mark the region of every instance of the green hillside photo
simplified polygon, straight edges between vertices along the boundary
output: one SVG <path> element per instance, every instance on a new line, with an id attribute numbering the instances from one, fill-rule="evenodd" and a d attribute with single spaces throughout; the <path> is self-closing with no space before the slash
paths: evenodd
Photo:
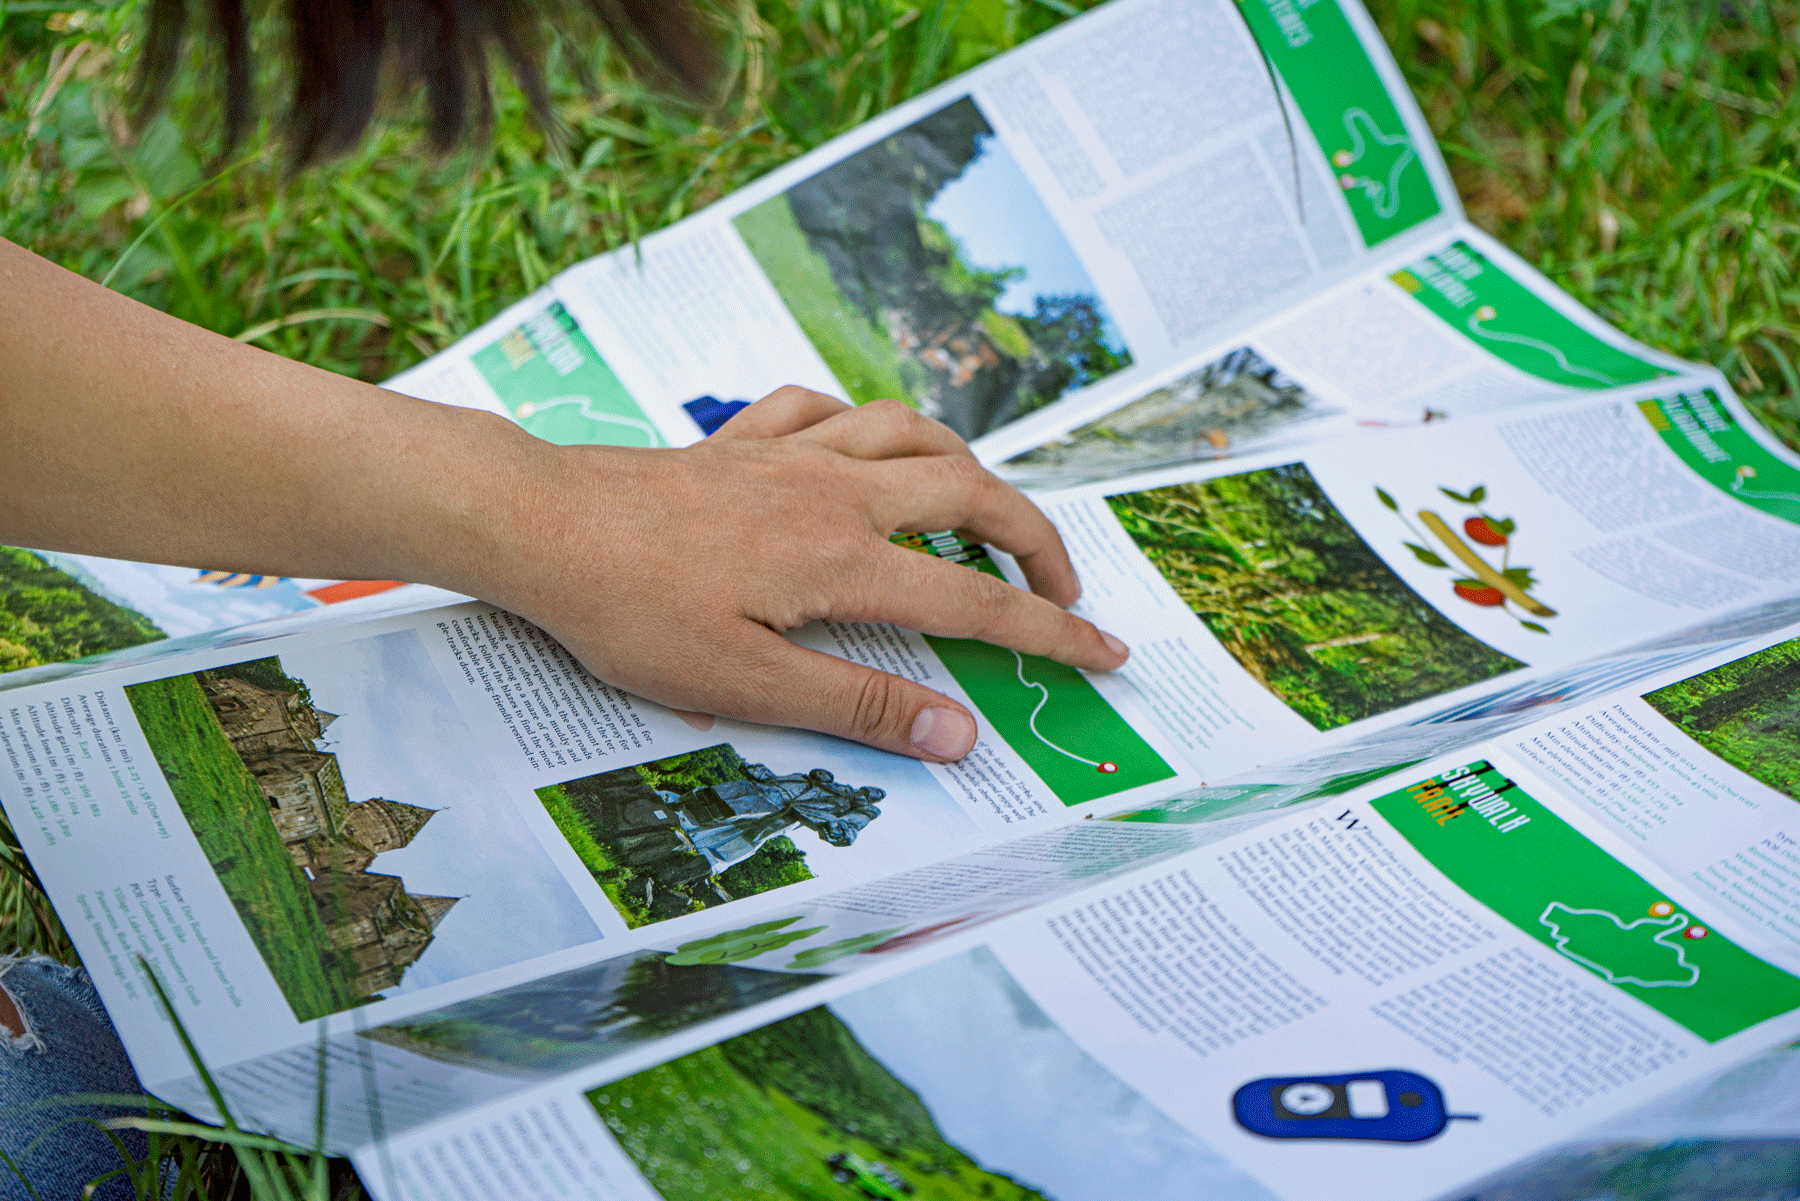
<path id="1" fill-rule="evenodd" d="M 163 639 L 164 633 L 147 618 L 100 595 L 31 551 L 0 546 L 0 673 L 79 658 Z"/>
<path id="2" fill-rule="evenodd" d="M 1784 642 L 1645 695 L 1643 699 L 1706 749 L 1747 774 L 1794 799 L 1800 800 L 1800 641 Z"/>
<path id="3" fill-rule="evenodd" d="M 722 1198 L 806 1199 L 915 1197 L 921 1201 L 1050 1201 L 1045 1195 L 1003 1174 L 990 1171 L 945 1138 L 919 1096 L 867 1052 L 844 1022 L 823 1006 L 588 1092 L 589 1100 L 615 1137 L 666 1201 L 717 1201 Z"/>
<path id="4" fill-rule="evenodd" d="M 1468 634 L 1439 613 L 1393 572 L 1347 521 L 1303 464 L 1296 464 L 1107 498 L 1108 504 L 1134 542 L 1221 644 L 1258 682 L 1317 729 L 1326 730 L 1388 711 L 1525 666 Z"/>

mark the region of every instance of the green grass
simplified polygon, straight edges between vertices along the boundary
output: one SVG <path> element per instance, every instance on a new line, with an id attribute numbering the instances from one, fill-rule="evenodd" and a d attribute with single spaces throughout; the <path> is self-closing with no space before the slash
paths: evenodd
<path id="1" fill-rule="evenodd" d="M 361 1004 L 352 969 L 333 970 L 335 945 L 302 874 L 284 846 L 270 818 L 262 791 L 224 734 L 196 679 L 184 675 L 126 687 L 131 706 L 185 817 L 264 960 L 299 1020 L 309 1020 Z"/>
<path id="2" fill-rule="evenodd" d="M 907 399 L 912 395 L 902 378 L 902 358 L 885 332 L 872 327 L 866 314 L 849 303 L 838 288 L 825 259 L 813 250 L 797 225 L 785 196 L 777 196 L 734 219 L 733 223 L 762 268 L 774 280 L 788 308 L 851 399 L 861 404 L 876 399 Z"/>
<path id="3" fill-rule="evenodd" d="M 1800 428 L 1800 285 L 1794 263 L 1800 252 L 1800 68 L 1800 3 L 1690 4 L 1676 0 L 1378 0 L 1373 11 L 1434 128 L 1472 218 L 1617 327 L 1650 345 L 1722 368 L 1763 421 L 1793 443 Z"/>
<path id="4" fill-rule="evenodd" d="M 593 836 L 579 808 L 559 785 L 536 789 L 536 795 L 557 828 L 630 928 L 638 928 L 653 921 L 647 911 L 627 899 L 622 892 L 624 885 L 636 875 L 633 869 L 616 861 L 609 850 Z"/>

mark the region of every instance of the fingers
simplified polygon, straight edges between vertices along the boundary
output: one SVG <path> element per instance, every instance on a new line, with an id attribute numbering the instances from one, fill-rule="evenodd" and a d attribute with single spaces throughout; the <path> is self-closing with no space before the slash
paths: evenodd
<path id="1" fill-rule="evenodd" d="M 772 631 L 752 624 L 753 652 L 745 657 L 746 675 L 757 682 L 753 693 L 717 698 L 713 705 L 721 714 L 772 725 L 806 728 L 937 763 L 959 759 L 973 749 L 978 731 L 968 709 L 942 694 L 908 680 L 798 646 Z"/>
<path id="2" fill-rule="evenodd" d="M 831 417 L 852 412 L 852 407 L 843 401 L 797 386 L 787 386 L 773 392 L 737 413 L 711 436 L 713 440 L 755 439 L 772 438 L 799 432 Z"/>
<path id="3" fill-rule="evenodd" d="M 1016 557 L 1033 591 L 1062 607 L 1079 600 L 1081 587 L 1057 529 L 1027 497 L 969 459 L 938 456 L 878 465 L 877 484 L 868 504 L 872 517 L 883 529 L 917 531 L 956 529 Z"/>
<path id="4" fill-rule="evenodd" d="M 1041 655 L 1072 666 L 1105 672 L 1121 666 L 1130 655 L 1125 643 L 1042 597 L 1019 589 L 993 576 L 895 546 L 882 551 L 890 556 L 878 582 L 880 605 L 867 619 L 889 621 L 931 635 L 977 639 L 1027 654 Z"/>
<path id="5" fill-rule="evenodd" d="M 916 456 L 953 456 L 974 460 L 965 441 L 948 427 L 919 413 L 898 401 L 880 400 L 835 414 L 809 427 L 798 436 L 857 459 L 880 460 Z"/>

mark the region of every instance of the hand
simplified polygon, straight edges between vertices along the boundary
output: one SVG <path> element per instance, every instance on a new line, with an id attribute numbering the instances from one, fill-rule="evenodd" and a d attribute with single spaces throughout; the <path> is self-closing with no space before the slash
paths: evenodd
<path id="1" fill-rule="evenodd" d="M 802 648 L 780 635 L 810 621 L 889 622 L 934 635 L 975 638 L 1091 670 L 1115 669 L 1128 655 L 1123 644 L 1061 608 L 1080 595 L 1077 581 L 1057 531 L 1025 497 L 981 467 L 953 431 L 888 400 L 856 408 L 805 389 L 783 388 L 744 410 L 707 440 L 685 449 L 648 451 L 609 447 L 544 447 L 516 517 L 489 558 L 501 570 L 462 588 L 537 622 L 607 682 L 670 706 L 770 724 L 805 727 L 933 761 L 960 759 L 976 742 L 976 724 L 962 704 L 910 680 Z M 990 576 L 889 543 L 891 532 L 955 529 L 1016 556 L 1034 592 L 1028 593 Z"/>

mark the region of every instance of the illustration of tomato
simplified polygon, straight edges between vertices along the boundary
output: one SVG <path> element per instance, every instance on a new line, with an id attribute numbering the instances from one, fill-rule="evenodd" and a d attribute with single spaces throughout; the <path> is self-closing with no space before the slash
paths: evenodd
<path id="1" fill-rule="evenodd" d="M 1484 516 L 1469 517 L 1464 523 L 1464 531 L 1469 538 L 1478 543 L 1489 546 L 1504 546 L 1508 540 L 1507 536 L 1494 528 Z"/>
<path id="2" fill-rule="evenodd" d="M 1498 606 L 1504 603 L 1505 598 L 1498 589 L 1486 586 L 1475 586 L 1459 582 L 1454 585 L 1454 590 L 1459 597 L 1473 604 L 1484 606 Z"/>

